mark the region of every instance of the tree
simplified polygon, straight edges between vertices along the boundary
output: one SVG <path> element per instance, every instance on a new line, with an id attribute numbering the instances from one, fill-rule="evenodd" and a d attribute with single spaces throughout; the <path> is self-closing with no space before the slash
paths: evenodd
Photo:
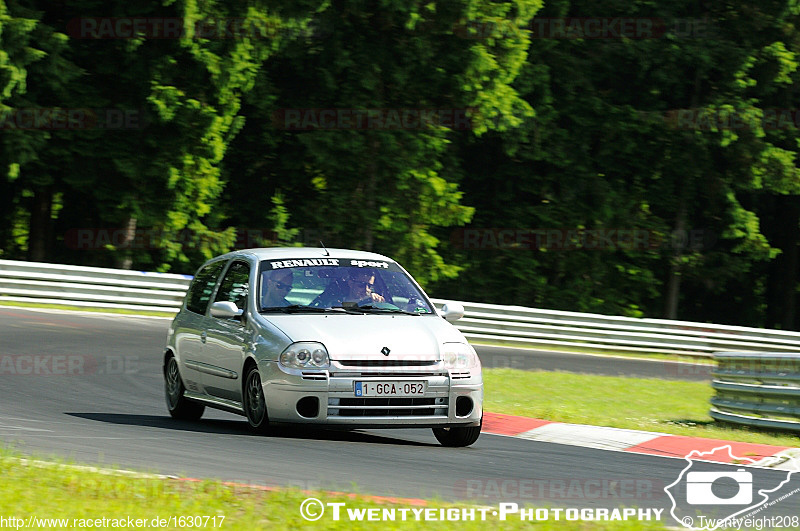
<path id="1" fill-rule="evenodd" d="M 488 119 L 519 107 L 528 108 L 509 85 L 523 63 L 528 42 L 525 34 L 492 43 L 466 37 L 469 28 L 465 21 L 486 16 L 505 18 L 524 26 L 539 6 L 531 2 L 365 2 L 338 0 L 327 5 L 313 17 L 317 32 L 294 40 L 266 65 L 258 83 L 277 93 L 276 99 L 258 98 L 244 111 L 249 120 L 226 167 L 244 183 L 232 198 L 237 213 L 250 212 L 249 222 L 259 224 L 259 204 L 277 190 L 285 196 L 293 216 L 291 220 L 306 232 L 320 236 L 327 245 L 381 251 L 402 261 L 422 283 L 455 276 L 460 267 L 443 261 L 437 250 L 441 242 L 433 233 L 436 227 L 459 226 L 471 219 L 473 208 L 463 205 L 458 183 L 463 169 L 449 146 L 457 136 L 508 126 Z M 249 201 L 247 187 L 254 186 L 264 194 Z M 267 148 L 263 156 L 254 155 L 258 143 Z"/>
<path id="2" fill-rule="evenodd" d="M 559 245 L 547 240 L 500 249 L 464 250 L 457 255 L 467 266 L 464 276 L 481 277 L 479 287 L 456 283 L 441 285 L 449 297 L 468 294 L 480 300 L 620 314 L 759 323 L 759 297 L 743 279 L 762 262 L 771 260 L 776 253 L 760 230 L 757 214 L 748 206 L 752 192 L 768 174 L 781 183 L 797 181 L 792 142 L 778 146 L 768 141 L 758 127 L 737 131 L 718 123 L 721 112 L 727 109 L 742 117 L 762 114 L 764 105 L 752 88 L 785 86 L 795 60 L 780 42 L 791 15 L 783 2 L 741 5 L 736 9 L 678 1 L 666 3 L 564 2 L 549 3 L 533 26 L 539 37 L 533 39 L 527 66 L 514 85 L 537 113 L 517 131 L 499 134 L 466 144 L 463 149 L 473 173 L 462 183 L 467 198 L 480 198 L 472 229 L 505 228 L 562 236 L 573 232 L 577 245 Z M 599 14 L 654 23 L 654 34 L 602 34 L 594 40 L 555 31 L 555 23 L 573 24 L 573 32 L 589 30 L 586 16 Z M 619 229 L 643 232 L 638 245 L 630 246 L 614 239 Z M 597 233 L 608 236 L 601 251 L 581 239 Z M 493 193 L 485 193 L 496 181 L 506 182 Z"/>
<path id="3" fill-rule="evenodd" d="M 30 76 L 35 82 L 18 103 L 33 107 L 86 109 L 90 119 L 74 129 L 18 132 L 30 146 L 28 159 L 19 162 L 16 197 L 33 196 L 24 208 L 30 212 L 30 258 L 111 265 L 148 267 L 162 270 L 225 251 L 233 242 L 233 231 L 215 227 L 220 219 L 216 202 L 223 187 L 218 168 L 228 144 L 241 125 L 239 110 L 241 96 L 251 89 L 258 67 L 278 46 L 272 29 L 285 23 L 278 14 L 284 11 L 300 19 L 312 3 L 279 3 L 258 1 L 218 2 L 171 1 L 153 2 L 105 2 L 86 0 L 68 7 L 46 2 L 27 0 L 18 10 L 41 14 L 41 41 L 50 46 L 40 68 L 31 70 Z M 70 249 L 64 235 L 87 224 L 91 229 L 125 228 L 125 239 L 92 250 Z M 145 27 L 118 25 L 117 21 L 155 20 Z M 129 245 L 136 233 L 146 235 L 135 249 Z M 108 118 L 122 115 L 126 119 L 115 128 Z M 62 206 L 56 216 L 54 206 Z"/>
<path id="4" fill-rule="evenodd" d="M 59 56 L 64 42 L 40 23 L 38 14 L 21 6 L 15 0 L 8 2 L 0 1 L 0 112 L 4 133 L 1 144 L 0 159 L 3 175 L 0 181 L 0 210 L 6 215 L 0 216 L 0 241 L 7 250 L 0 255 L 27 245 L 23 238 L 18 238 L 15 229 L 25 224 L 25 209 L 30 209 L 21 193 L 23 186 L 19 179 L 21 167 L 36 159 L 35 153 L 46 143 L 46 135 L 29 135 L 17 130 L 21 121 L 26 119 L 25 97 L 29 86 L 29 70 L 37 68 L 50 69 L 53 76 L 58 78 L 58 72 L 52 70 L 61 64 Z"/>

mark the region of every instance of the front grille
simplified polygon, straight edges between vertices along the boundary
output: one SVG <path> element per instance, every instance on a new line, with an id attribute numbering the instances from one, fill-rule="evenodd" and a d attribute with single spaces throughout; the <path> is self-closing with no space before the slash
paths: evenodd
<path id="1" fill-rule="evenodd" d="M 337 363 L 342 366 L 353 367 L 403 367 L 426 366 L 431 366 L 440 363 L 436 360 L 340 360 L 342 361 L 337 360 Z"/>
<path id="2" fill-rule="evenodd" d="M 413 405 L 428 406 L 435 405 L 435 398 L 403 397 L 379 397 L 375 398 L 338 398 L 339 406 L 355 406 L 359 407 L 370 406 L 415 406 Z"/>
<path id="3" fill-rule="evenodd" d="M 399 377 L 406 378 L 428 377 L 441 376 L 446 373 L 422 372 L 407 372 L 405 371 L 401 372 L 397 371 L 387 372 L 376 371 L 362 372 L 354 372 L 349 371 L 345 372 L 330 372 L 331 377 L 352 378 L 377 378 L 386 377 L 395 378 Z"/>
<path id="4" fill-rule="evenodd" d="M 404 397 L 395 397 L 393 398 L 329 398 L 328 409 L 328 416 L 339 417 L 382 417 L 405 416 L 447 416 L 448 401 L 446 397 L 432 398 Z"/>

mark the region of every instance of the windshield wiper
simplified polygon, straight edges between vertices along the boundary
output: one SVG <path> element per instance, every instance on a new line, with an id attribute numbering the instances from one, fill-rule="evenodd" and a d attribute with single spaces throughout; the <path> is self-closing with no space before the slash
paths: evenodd
<path id="1" fill-rule="evenodd" d="M 395 313 L 399 313 L 409 315 L 420 315 L 420 313 L 415 312 L 411 312 L 397 308 L 389 308 L 381 307 L 373 305 L 364 305 L 351 308 L 351 309 L 356 310 L 361 310 L 367 312 Z"/>
<path id="2" fill-rule="evenodd" d="M 297 313 L 301 312 L 324 313 L 333 310 L 329 308 L 315 307 L 304 305 L 293 304 L 288 306 L 277 306 L 262 308 L 260 313 L 272 313 L 276 312 L 287 313 Z"/>

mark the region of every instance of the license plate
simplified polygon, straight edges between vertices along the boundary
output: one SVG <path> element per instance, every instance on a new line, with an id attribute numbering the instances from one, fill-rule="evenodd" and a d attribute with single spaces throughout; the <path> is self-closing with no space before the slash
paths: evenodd
<path id="1" fill-rule="evenodd" d="M 379 381 L 371 382 L 356 381 L 355 384 L 355 397 L 393 397 L 420 396 L 425 394 L 426 382 Z"/>

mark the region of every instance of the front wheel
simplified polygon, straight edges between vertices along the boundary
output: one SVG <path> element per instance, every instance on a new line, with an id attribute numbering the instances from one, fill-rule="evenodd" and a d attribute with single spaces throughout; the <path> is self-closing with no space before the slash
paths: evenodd
<path id="1" fill-rule="evenodd" d="M 170 357 L 165 370 L 165 389 L 166 401 L 170 415 L 175 419 L 186 420 L 196 420 L 200 419 L 204 412 L 206 406 L 189 400 L 184 396 L 185 388 L 180 375 L 177 361 L 174 357 Z"/>
<path id="2" fill-rule="evenodd" d="M 472 427 L 433 428 L 432 431 L 437 440 L 445 447 L 464 447 L 469 446 L 476 442 L 481 432 L 481 425 Z"/>
<path id="3" fill-rule="evenodd" d="M 256 367 L 252 367 L 246 374 L 243 401 L 243 405 L 248 423 L 252 430 L 258 433 L 267 433 L 269 426 L 269 422 L 260 374 Z"/>

